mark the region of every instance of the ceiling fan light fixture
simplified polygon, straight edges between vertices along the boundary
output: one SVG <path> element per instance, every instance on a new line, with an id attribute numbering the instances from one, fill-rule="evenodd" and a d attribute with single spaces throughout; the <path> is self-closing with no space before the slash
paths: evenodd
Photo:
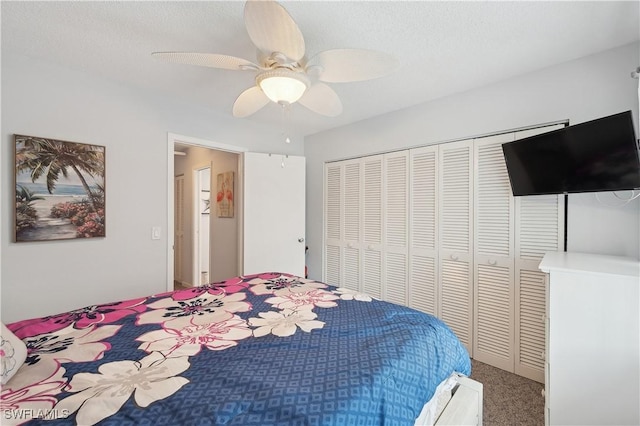
<path id="1" fill-rule="evenodd" d="M 266 96 L 272 101 L 276 103 L 286 103 L 291 104 L 297 102 L 302 96 L 308 88 L 310 83 L 308 78 L 305 74 L 287 69 L 274 69 L 263 72 L 257 75 L 256 82 Z"/>

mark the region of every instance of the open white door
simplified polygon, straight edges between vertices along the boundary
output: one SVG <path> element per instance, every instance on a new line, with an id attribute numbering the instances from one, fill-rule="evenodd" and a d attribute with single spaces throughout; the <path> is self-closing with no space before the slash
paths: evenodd
<path id="1" fill-rule="evenodd" d="M 244 171 L 243 182 L 243 275 L 265 272 L 282 272 L 304 277 L 305 248 L 305 157 L 253 153 L 243 153 L 243 167 Z"/>
<path id="2" fill-rule="evenodd" d="M 184 175 L 174 177 L 174 195 L 175 199 L 174 204 L 174 248 L 175 252 L 174 257 L 174 275 L 173 280 L 182 283 L 184 279 L 183 268 L 184 238 Z"/>

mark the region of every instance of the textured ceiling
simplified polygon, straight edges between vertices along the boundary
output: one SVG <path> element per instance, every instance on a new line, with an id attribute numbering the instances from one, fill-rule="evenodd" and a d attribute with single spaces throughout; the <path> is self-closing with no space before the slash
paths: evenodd
<path id="1" fill-rule="evenodd" d="M 640 39 L 640 2 L 447 2 L 289 1 L 281 2 L 299 26 L 305 38 L 307 57 L 332 48 L 367 48 L 394 54 L 401 65 L 393 75 L 368 82 L 330 84 L 343 101 L 344 111 L 339 117 L 329 118 L 312 113 L 299 105 L 292 106 L 293 134 L 307 135 L 484 85 L 629 43 Z M 243 2 L 190 2 L 176 1 L 154 2 L 2 2 L 2 49 L 54 62 L 106 78 L 179 98 L 230 117 L 234 99 L 254 82 L 252 73 L 165 63 L 150 57 L 154 51 L 187 51 L 225 54 L 255 60 L 256 51 L 248 36 L 243 23 Z M 276 104 L 271 104 L 246 120 L 281 126 L 281 112 Z"/>

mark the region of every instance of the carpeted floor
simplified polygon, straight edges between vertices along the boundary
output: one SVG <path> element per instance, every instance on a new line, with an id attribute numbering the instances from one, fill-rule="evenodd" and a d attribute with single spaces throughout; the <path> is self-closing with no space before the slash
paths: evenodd
<path id="1" fill-rule="evenodd" d="M 472 360 L 472 371 L 471 378 L 482 383 L 484 399 L 483 412 L 483 424 L 487 426 L 520 426 L 524 425 L 539 426 L 544 425 L 544 397 L 540 394 L 545 385 L 474 360 Z"/>

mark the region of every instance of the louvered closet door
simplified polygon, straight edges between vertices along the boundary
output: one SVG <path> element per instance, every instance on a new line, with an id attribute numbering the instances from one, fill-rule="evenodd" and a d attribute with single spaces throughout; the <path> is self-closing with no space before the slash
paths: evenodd
<path id="1" fill-rule="evenodd" d="M 438 251 L 437 201 L 438 151 L 438 146 L 410 150 L 410 223 L 409 244 L 410 248 L 409 263 L 409 307 L 434 315 L 439 315 L 436 309 L 438 277 L 437 273 Z"/>
<path id="2" fill-rule="evenodd" d="M 342 286 L 342 213 L 343 215 L 342 198 L 343 166 L 339 163 L 328 163 L 325 167 L 325 249 L 324 282 L 337 286 Z"/>
<path id="3" fill-rule="evenodd" d="M 544 274 L 537 268 L 545 252 L 563 251 L 564 223 L 564 203 L 562 194 L 537 196 L 516 197 L 515 202 L 516 224 L 515 242 L 516 254 L 515 265 L 516 303 L 515 322 L 516 326 L 515 373 L 539 382 L 544 382 L 545 326 L 545 293 Z M 562 124 L 516 133 L 516 140 L 564 127 Z"/>
<path id="4" fill-rule="evenodd" d="M 472 192 L 473 188 L 473 140 L 467 140 L 439 145 L 439 212 L 440 248 L 439 271 L 440 278 L 439 289 L 439 308 L 440 318 L 450 327 L 472 356 L 473 268 L 472 260 L 473 216 Z"/>
<path id="5" fill-rule="evenodd" d="M 514 371 L 514 220 L 514 202 L 501 144 L 514 141 L 514 133 L 509 133 L 474 140 L 475 175 L 474 180 L 475 192 L 474 209 L 475 213 L 474 266 L 475 293 L 474 300 L 474 359 L 511 372 Z"/>
<path id="6" fill-rule="evenodd" d="M 408 287 L 407 283 L 408 271 L 408 201 L 409 187 L 408 183 L 409 157 L 408 151 L 384 155 L 384 237 L 384 256 L 383 260 L 384 286 L 384 299 L 397 304 L 408 305 Z"/>
<path id="7" fill-rule="evenodd" d="M 383 282 L 382 266 L 383 262 L 383 161 L 383 155 L 364 157 L 361 161 L 361 166 L 363 170 L 363 180 L 362 184 L 363 200 L 362 207 L 363 211 L 362 220 L 363 248 L 362 253 L 362 277 L 363 291 L 373 297 L 382 300 Z"/>
<path id="8" fill-rule="evenodd" d="M 360 159 L 346 161 L 342 163 L 344 168 L 343 197 L 344 212 L 343 241 L 343 254 L 342 263 L 343 267 L 342 286 L 354 290 L 361 291 L 361 232 L 360 228 L 361 218 L 361 161 Z"/>

